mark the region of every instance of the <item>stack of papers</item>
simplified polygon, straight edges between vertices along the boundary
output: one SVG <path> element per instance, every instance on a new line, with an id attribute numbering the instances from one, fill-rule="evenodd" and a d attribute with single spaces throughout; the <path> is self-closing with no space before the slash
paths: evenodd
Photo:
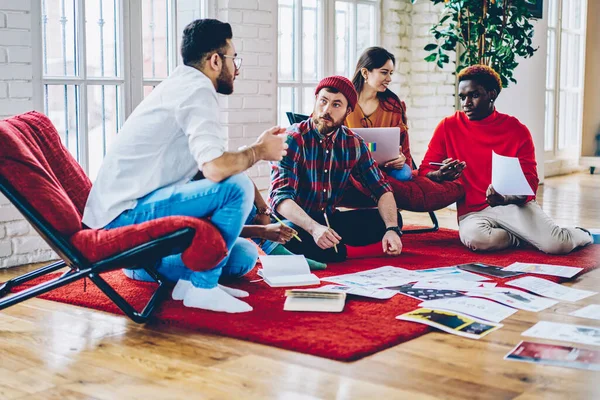
<path id="1" fill-rule="evenodd" d="M 502 324 L 496 324 L 481 320 L 459 313 L 448 311 L 438 310 L 423 308 L 422 308 L 397 316 L 396 319 L 425 324 L 449 333 L 460 336 L 474 339 L 478 339 L 503 326 Z"/>
<path id="2" fill-rule="evenodd" d="M 384 300 L 389 299 L 398 293 L 393 290 L 372 288 L 364 287 L 355 287 L 336 285 L 326 285 L 313 290 L 317 290 L 323 292 L 341 293 L 345 293 L 348 295 L 352 295 L 377 299 Z"/>
<path id="3" fill-rule="evenodd" d="M 286 299 L 284 306 L 284 311 L 302 311 L 325 312 L 341 312 L 345 306 L 346 293 L 335 293 L 327 291 L 321 291 L 317 289 L 293 289 L 285 291 Z"/>
<path id="4" fill-rule="evenodd" d="M 550 281 L 540 278 L 528 276 L 507 282 L 508 285 L 524 289 L 542 296 L 565 301 L 575 302 L 598 293 L 594 292 L 566 287 Z"/>
<path id="5" fill-rule="evenodd" d="M 545 339 L 565 341 L 600 346 L 600 328 L 588 326 L 575 325 L 560 323 L 545 321 L 541 321 L 528 330 L 522 333 L 523 336 L 527 336 Z"/>
<path id="6" fill-rule="evenodd" d="M 467 292 L 466 295 L 471 296 L 485 298 L 519 309 L 534 312 L 538 312 L 558 304 L 558 301 L 530 294 L 520 290 L 501 287 L 503 288 L 492 288 L 485 290 L 481 290 L 473 292 Z"/>
<path id="7" fill-rule="evenodd" d="M 484 289 L 495 287 L 497 283 L 489 282 L 485 282 L 469 281 L 461 279 L 433 279 L 429 280 L 417 281 L 412 287 L 416 289 L 438 289 L 445 290 L 466 291 Z"/>
<path id="8" fill-rule="evenodd" d="M 388 266 L 378 268 L 356 273 L 335 276 L 323 278 L 323 280 L 345 286 L 357 287 L 382 288 L 392 286 L 397 286 L 416 281 L 421 276 L 415 272 L 398 267 Z"/>
<path id="9" fill-rule="evenodd" d="M 592 304 L 576 311 L 570 313 L 569 315 L 596 320 L 600 320 L 600 305 L 596 304 Z"/>
<path id="10" fill-rule="evenodd" d="M 506 271 L 517 271 L 536 274 L 549 275 L 567 278 L 571 278 L 583 270 L 583 268 L 578 268 L 574 267 L 553 265 L 545 264 L 536 264 L 516 262 L 503 269 Z"/>
<path id="11" fill-rule="evenodd" d="M 545 364 L 554 366 L 575 368 L 596 371 L 600 371 L 600 351 L 549 344 L 537 343 L 522 341 L 510 353 L 505 356 L 506 360 Z"/>
<path id="12" fill-rule="evenodd" d="M 433 300 L 422 302 L 419 306 L 423 308 L 439 310 L 451 311 L 468 315 L 477 318 L 493 322 L 499 322 L 517 312 L 516 309 L 483 299 L 464 296 L 461 297 Z"/>
<path id="13" fill-rule="evenodd" d="M 273 287 L 299 286 L 316 285 L 320 283 L 319 277 L 311 273 L 308 263 L 303 255 L 284 255 L 282 256 L 259 256 L 262 264 L 262 269 L 258 271 L 258 274 L 263 277 L 266 283 Z"/>

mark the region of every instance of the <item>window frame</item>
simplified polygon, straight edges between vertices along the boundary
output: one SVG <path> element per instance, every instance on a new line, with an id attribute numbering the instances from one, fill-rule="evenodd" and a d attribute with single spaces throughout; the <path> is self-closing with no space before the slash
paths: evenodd
<path id="1" fill-rule="evenodd" d="M 587 18 L 588 0 L 582 0 L 581 17 L 581 24 L 580 29 L 567 28 L 563 27 L 563 18 L 572 18 L 569 10 L 565 10 L 565 0 L 550 0 L 548 7 L 548 27 L 547 40 L 548 46 L 547 73 L 545 87 L 546 97 L 552 92 L 553 100 L 550 110 L 546 108 L 545 122 L 552 120 L 552 130 L 545 125 L 544 140 L 544 147 L 545 161 L 550 162 L 562 159 L 576 159 L 580 157 L 581 149 L 581 139 L 583 127 L 583 104 L 585 85 L 584 75 L 585 71 L 585 53 L 587 25 Z M 562 47 L 565 33 L 579 36 L 581 50 L 577 74 L 579 78 L 579 87 L 569 86 L 570 76 L 563 75 L 563 68 L 569 60 L 563 60 Z M 561 134 L 567 134 L 561 130 L 561 123 L 565 124 L 566 115 L 561 115 L 561 96 L 563 95 L 573 94 L 578 97 L 579 112 L 575 127 L 576 133 L 576 143 L 570 143 L 567 138 L 562 138 L 566 145 L 561 148 Z M 551 50 L 549 37 L 554 33 L 554 45 Z M 548 147 L 547 138 L 550 134 L 552 138 L 552 145 Z M 554 21 L 550 21 L 551 13 L 556 13 Z M 549 82 L 551 72 L 553 68 L 553 79 Z"/>
<path id="2" fill-rule="evenodd" d="M 88 77 L 86 58 L 87 49 L 85 19 L 86 0 L 75 0 L 77 21 L 75 43 L 78 68 L 78 76 L 66 77 L 45 76 L 44 72 L 43 37 L 44 33 L 42 21 L 43 11 L 41 0 L 32 0 L 32 21 L 39 21 L 32 24 L 33 98 L 34 109 L 45 112 L 45 85 L 72 85 L 78 88 L 77 105 L 78 131 L 77 160 L 85 172 L 89 175 L 90 161 L 88 112 L 88 87 L 102 85 L 119 87 L 118 124 L 119 128 L 144 98 L 144 86 L 159 84 L 165 78 L 143 78 L 143 64 L 144 58 L 142 45 L 143 36 L 142 3 L 138 0 L 117 0 L 119 17 L 117 22 L 119 43 L 119 77 Z M 170 40 L 169 55 L 170 71 L 180 64 L 177 46 L 177 1 L 169 1 L 168 6 L 173 22 L 169 28 Z M 207 18 L 215 13 L 216 0 L 197 0 L 200 14 Z"/>
<path id="3" fill-rule="evenodd" d="M 316 80 L 304 80 L 302 67 L 303 51 L 303 0 L 295 0 L 294 24 L 299 30 L 295 32 L 294 45 L 297 50 L 294 54 L 298 57 L 293 63 L 296 78 L 291 80 L 282 80 L 277 69 L 277 115 L 280 119 L 280 89 L 285 88 L 294 88 L 297 92 L 292 99 L 292 110 L 284 110 L 302 114 L 304 101 L 304 89 L 315 87 L 322 78 L 336 74 L 335 60 L 336 56 L 336 2 L 342 2 L 350 4 L 352 12 L 351 17 L 354 23 L 350 25 L 350 47 L 354 53 L 349 55 L 351 59 L 358 60 L 359 55 L 357 51 L 357 8 L 359 4 L 373 5 L 375 25 L 374 46 L 381 45 L 381 5 L 383 0 L 316 0 L 322 2 L 322 12 L 319 18 L 319 25 L 317 30 L 319 35 L 318 52 L 317 57 L 319 62 Z M 289 122 L 284 120 L 278 120 L 279 125 L 285 125 Z M 277 7 L 278 16 L 277 20 L 279 25 L 279 0 Z M 350 66 L 352 74 L 354 66 Z M 279 66 L 279 51 L 277 57 Z M 279 36 L 279 26 L 277 30 Z M 277 44 L 279 48 L 279 38 Z"/>

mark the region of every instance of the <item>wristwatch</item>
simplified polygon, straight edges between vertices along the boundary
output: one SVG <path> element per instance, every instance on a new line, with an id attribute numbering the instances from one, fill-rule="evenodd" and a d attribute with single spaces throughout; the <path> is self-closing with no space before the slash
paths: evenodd
<path id="1" fill-rule="evenodd" d="M 270 211 L 269 207 L 265 206 L 266 207 L 257 207 L 257 215 L 265 215 L 269 216 L 271 215 L 271 211 Z"/>
<path id="2" fill-rule="evenodd" d="M 386 228 L 386 232 L 389 231 L 394 231 L 400 237 L 402 237 L 403 233 L 402 232 L 398 226 L 393 226 Z"/>

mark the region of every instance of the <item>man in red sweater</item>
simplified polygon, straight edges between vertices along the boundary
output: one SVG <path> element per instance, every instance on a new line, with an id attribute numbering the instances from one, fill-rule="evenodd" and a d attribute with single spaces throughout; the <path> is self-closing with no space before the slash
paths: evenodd
<path id="1" fill-rule="evenodd" d="M 491 184 L 493 151 L 500 155 L 518 158 L 526 178 L 535 194 L 538 186 L 534 144 L 529 130 L 514 117 L 495 111 L 494 102 L 502 88 L 500 76 L 491 68 L 483 65 L 474 65 L 459 72 L 459 95 L 463 111 L 459 111 L 441 121 L 434 133 L 419 171 L 419 175 L 424 175 L 437 182 L 460 179 L 465 189 L 465 197 L 457 203 L 460 239 L 464 245 L 474 251 L 487 251 L 500 250 L 527 242 L 544 252 L 554 254 L 565 254 L 577 247 L 592 243 L 591 234 L 579 228 L 562 228 L 556 225 L 543 211 L 535 200 L 535 196 L 505 196 L 496 192 Z M 431 162 L 444 163 L 440 168 L 433 166 Z"/>

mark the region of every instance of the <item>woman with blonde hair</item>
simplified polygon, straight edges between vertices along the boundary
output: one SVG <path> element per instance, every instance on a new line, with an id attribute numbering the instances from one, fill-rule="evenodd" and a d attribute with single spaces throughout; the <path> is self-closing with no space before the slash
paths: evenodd
<path id="1" fill-rule="evenodd" d="M 345 125 L 351 128 L 400 127 L 400 141 L 399 156 L 379 167 L 390 176 L 400 181 L 407 181 L 412 179 L 412 157 L 410 152 L 405 104 L 388 87 L 391 81 L 395 66 L 395 56 L 382 47 L 370 47 L 364 51 L 358 61 L 352 81 L 358 94 L 358 106 L 346 118 Z"/>

